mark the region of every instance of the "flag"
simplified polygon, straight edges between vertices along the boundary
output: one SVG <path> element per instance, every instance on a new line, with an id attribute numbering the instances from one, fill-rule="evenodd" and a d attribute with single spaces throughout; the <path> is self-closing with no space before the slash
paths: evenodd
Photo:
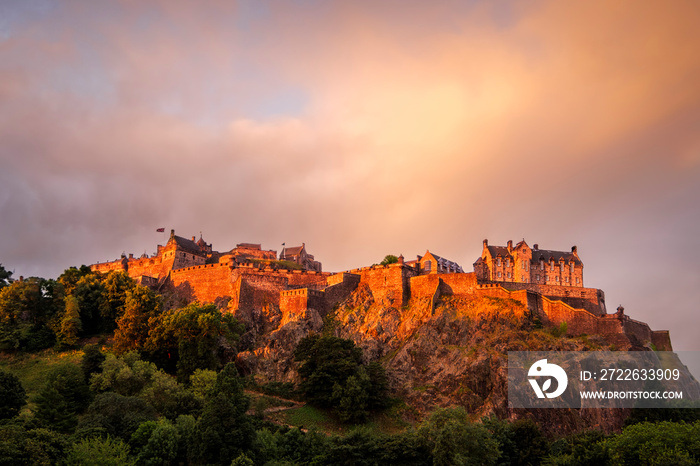
<path id="1" fill-rule="evenodd" d="M 155 231 L 160 232 L 164 232 L 165 230 L 165 228 L 159 228 Z"/>

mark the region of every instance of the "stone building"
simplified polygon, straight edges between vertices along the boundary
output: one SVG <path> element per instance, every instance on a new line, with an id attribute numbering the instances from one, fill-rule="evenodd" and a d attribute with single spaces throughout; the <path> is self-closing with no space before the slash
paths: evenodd
<path id="1" fill-rule="evenodd" d="M 280 260 L 288 261 L 296 263 L 302 266 L 303 270 L 307 270 L 321 272 L 322 270 L 322 266 L 321 262 L 315 261 L 313 255 L 307 253 L 305 246 L 303 242 L 301 246 L 287 248 L 283 248 L 280 254 Z"/>
<path id="2" fill-rule="evenodd" d="M 463 270 L 461 266 L 455 262 L 444 258 L 432 253 L 428 249 L 423 256 L 417 256 L 417 261 L 410 261 L 410 265 L 415 265 L 420 274 L 454 273 L 463 273 Z"/>
<path id="3" fill-rule="evenodd" d="M 574 287 L 583 287 L 583 264 L 578 255 L 576 246 L 572 247 L 570 252 L 539 249 L 538 244 L 534 244 L 531 249 L 524 240 L 513 246 L 513 242 L 509 240 L 506 246 L 490 246 L 487 240 L 483 240 L 482 256 L 474 263 L 474 270 L 479 281 L 523 283 L 528 283 Z"/>

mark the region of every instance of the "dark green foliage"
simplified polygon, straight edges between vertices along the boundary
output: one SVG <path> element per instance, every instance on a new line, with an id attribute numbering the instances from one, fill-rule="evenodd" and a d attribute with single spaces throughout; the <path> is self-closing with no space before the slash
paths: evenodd
<path id="1" fill-rule="evenodd" d="M 663 421 L 680 422 L 695 422 L 700 420 L 700 409 L 696 408 L 687 408 L 680 407 L 676 408 L 637 408 L 632 410 L 631 414 L 625 421 L 625 425 L 627 426 L 643 422 L 659 422 Z"/>
<path id="2" fill-rule="evenodd" d="M 62 287 L 52 280 L 46 280 L 38 278 L 30 278 L 23 281 L 16 281 L 0 290 L 0 350 L 28 350 L 32 351 L 52 346 L 55 341 L 53 329 L 56 325 L 56 317 L 63 313 L 63 298 Z"/>
<path id="3" fill-rule="evenodd" d="M 568 436 L 568 437 L 554 441 L 550 447 L 550 455 L 542 464 L 568 466 L 605 466 L 611 463 L 608 444 L 605 440 L 607 437 L 602 432 L 595 430 L 588 430 Z"/>
<path id="4" fill-rule="evenodd" d="M 398 257 L 390 254 L 391 255 L 386 255 L 384 259 L 380 262 L 380 265 L 387 265 L 395 263 L 399 262 L 398 261 Z"/>
<path id="5" fill-rule="evenodd" d="M 95 437 L 80 440 L 74 443 L 68 451 L 66 460 L 66 464 L 72 465 L 91 466 L 129 466 L 135 464 L 134 460 L 128 455 L 130 451 L 128 445 L 120 439 L 115 439 L 108 436 L 105 438 Z"/>
<path id="6" fill-rule="evenodd" d="M 105 304 L 102 310 L 102 316 L 104 330 L 110 331 L 115 329 L 117 320 L 123 315 L 126 301 L 129 294 L 136 286 L 135 281 L 124 271 L 111 271 L 106 276 L 103 283 L 105 292 Z"/>
<path id="7" fill-rule="evenodd" d="M 58 432 L 69 433 L 74 430 L 78 422 L 78 418 L 74 410 L 72 410 L 68 401 L 51 385 L 46 385 L 34 399 L 37 408 L 35 414 L 36 419 L 40 421 L 41 425 Z"/>
<path id="8" fill-rule="evenodd" d="M 96 396 L 94 401 L 88 408 L 78 427 L 78 431 L 88 432 L 92 431 L 103 432 L 112 436 L 128 440 L 142 422 L 156 420 L 156 413 L 150 405 L 140 398 L 123 396 L 112 392 L 101 394 Z"/>
<path id="9" fill-rule="evenodd" d="M 77 425 L 77 414 L 83 412 L 90 402 L 91 394 L 85 380 L 83 372 L 79 366 L 70 364 L 57 367 L 47 375 L 46 383 L 34 400 L 37 407 L 35 416 L 45 427 L 62 432 L 71 432 Z"/>
<path id="10" fill-rule="evenodd" d="M 73 294 L 79 280 L 85 276 L 94 274 L 90 268 L 90 267 L 83 265 L 79 268 L 71 267 L 65 270 L 58 278 L 57 281 L 63 286 L 65 294 L 68 295 Z"/>
<path id="11" fill-rule="evenodd" d="M 498 444 L 500 454 L 497 464 L 502 465 L 537 465 L 541 463 L 543 457 L 548 454 L 548 443 L 540 429 L 532 420 L 521 419 L 511 422 L 500 420 L 495 417 L 482 419 L 483 424 L 490 432 Z"/>
<path id="12" fill-rule="evenodd" d="M 114 334 L 115 351 L 119 353 L 130 351 L 138 351 L 142 350 L 148 338 L 150 328 L 149 325 L 149 320 L 154 319 L 160 314 L 162 307 L 162 298 L 147 287 L 137 285 L 125 293 L 124 311 L 116 322 L 117 327 Z"/>
<path id="13" fill-rule="evenodd" d="M 11 276 L 14 272 L 8 271 L 0 264 L 0 290 L 5 287 L 8 286 L 11 282 Z"/>
<path id="14" fill-rule="evenodd" d="M 99 345 L 94 344 L 92 345 L 86 345 L 83 349 L 84 355 L 81 362 L 81 366 L 86 382 L 89 382 L 90 376 L 94 373 L 98 373 L 102 371 L 101 365 L 105 361 L 106 357 L 102 352 Z"/>
<path id="15" fill-rule="evenodd" d="M 312 335 L 301 340 L 295 351 L 295 359 L 302 362 L 299 372 L 302 379 L 301 390 L 310 402 L 322 408 L 333 409 L 343 422 L 360 422 L 366 419 L 369 411 L 384 407 L 386 402 L 387 381 L 382 366 L 376 363 L 366 367 L 362 365 L 362 351 L 350 340 L 346 340 L 331 336 Z"/>
<path id="16" fill-rule="evenodd" d="M 30 428 L 18 423 L 0 425 L 0 465 L 50 465 L 59 464 L 64 457 L 65 451 L 69 445 L 66 437 L 53 431 L 41 428 Z"/>
<path id="17" fill-rule="evenodd" d="M 222 343 L 229 347 L 234 347 L 243 329 L 242 325 L 229 313 L 222 314 L 214 305 L 201 305 L 194 303 L 184 308 L 167 311 L 148 322 L 151 328 L 144 347 L 147 358 L 168 372 L 177 372 L 178 380 L 185 382 L 189 380 L 189 376 L 197 369 L 217 369 L 220 365 Z"/>
<path id="18" fill-rule="evenodd" d="M 130 443 L 137 457 L 137 463 L 141 465 L 161 465 L 178 464 L 178 459 L 185 460 L 185 457 L 179 458 L 181 449 L 180 447 L 181 437 L 177 427 L 167 420 L 156 421 L 149 421 L 142 423 L 134 434 L 132 435 Z"/>
<path id="19" fill-rule="evenodd" d="M 92 335 L 102 331 L 110 326 L 104 324 L 102 317 L 103 313 L 108 313 L 106 309 L 108 305 L 105 297 L 106 293 L 101 277 L 94 273 L 90 273 L 81 277 L 76 283 L 72 294 L 77 298 L 80 311 L 80 316 L 83 330 L 81 335 Z"/>
<path id="20" fill-rule="evenodd" d="M 208 396 L 201 416 L 197 424 L 193 441 L 188 448 L 190 459 L 197 463 L 209 463 L 228 464 L 251 447 L 254 437 L 254 433 L 250 420 L 245 414 L 249 406 L 249 399 L 243 392 L 243 384 L 233 363 L 228 363 L 218 375 L 214 387 Z"/>
<path id="21" fill-rule="evenodd" d="M 0 370 L 0 419 L 8 419 L 18 415 L 20 411 L 26 404 L 26 393 L 19 379 L 14 374 Z"/>
<path id="22" fill-rule="evenodd" d="M 71 295 L 65 297 L 65 308 L 64 315 L 60 323 L 60 327 L 57 333 L 57 339 L 60 346 L 66 348 L 74 347 L 78 341 L 79 334 L 82 330 L 82 324 L 80 318 L 78 300 Z"/>
<path id="23" fill-rule="evenodd" d="M 499 454 L 498 445 L 489 431 L 482 424 L 469 423 L 464 409 L 460 408 L 436 410 L 420 427 L 418 432 L 433 456 L 433 464 L 437 466 L 466 465 L 495 465 Z"/>
<path id="24" fill-rule="evenodd" d="M 700 421 L 692 424 L 684 423 L 676 423 L 664 421 L 657 423 L 641 423 L 626 427 L 620 434 L 606 441 L 614 465 L 632 466 L 657 465 L 671 465 L 698 464 L 700 460 Z"/>

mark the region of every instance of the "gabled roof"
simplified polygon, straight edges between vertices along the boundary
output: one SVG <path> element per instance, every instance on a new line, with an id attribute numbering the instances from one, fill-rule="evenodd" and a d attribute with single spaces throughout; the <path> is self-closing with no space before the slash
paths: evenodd
<path id="1" fill-rule="evenodd" d="M 511 257 L 511 253 L 509 252 L 507 247 L 499 246 L 487 246 L 488 249 L 492 257 L 496 258 L 499 254 L 502 257 L 506 258 L 507 257 Z"/>
<path id="2" fill-rule="evenodd" d="M 568 262 L 573 262 L 576 264 L 581 264 L 581 261 L 571 252 L 561 251 L 543 250 L 540 249 L 532 251 L 532 263 L 538 263 L 541 259 L 548 263 L 551 259 L 558 263 L 562 259 Z"/>
<path id="3" fill-rule="evenodd" d="M 189 239 L 184 238 L 176 235 L 172 236 L 178 248 L 186 251 L 192 253 L 201 255 L 202 253 L 201 249 L 196 243 Z"/>
<path id="4" fill-rule="evenodd" d="M 284 257 L 297 255 L 301 254 L 302 251 L 304 247 L 303 245 L 301 246 L 288 248 L 284 248 L 282 252 L 282 256 Z"/>

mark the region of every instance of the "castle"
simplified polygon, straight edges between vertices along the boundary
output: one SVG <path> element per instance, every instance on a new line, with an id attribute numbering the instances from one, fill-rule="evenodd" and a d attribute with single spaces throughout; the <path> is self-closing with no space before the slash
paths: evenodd
<path id="1" fill-rule="evenodd" d="M 504 246 L 491 246 L 484 240 L 482 254 L 474 264 L 474 272 L 465 273 L 458 264 L 428 251 L 415 260 L 407 261 L 400 255 L 397 263 L 371 266 L 338 273 L 323 272 L 321 263 L 306 251 L 306 245 L 283 249 L 278 260 L 276 251 L 262 249 L 260 244 L 242 243 L 227 252 L 217 252 L 201 237 L 188 239 L 178 236 L 172 230 L 166 246 L 159 245 L 155 255 L 135 258 L 130 254 L 115 261 L 91 265 L 92 270 L 105 273 L 114 270 L 123 270 L 140 283 L 158 289 L 170 289 L 182 294 L 188 299 L 218 304 L 236 312 L 256 312 L 268 306 L 278 306 L 284 322 L 293 320 L 313 310 L 322 317 L 348 298 L 361 285 L 370 291 L 375 302 L 397 308 L 411 303 L 425 303 L 433 309 L 441 296 L 487 296 L 518 300 L 546 325 L 553 326 L 565 323 L 569 335 L 600 334 L 620 350 L 653 345 L 660 350 L 672 350 L 668 331 L 652 331 L 647 324 L 630 318 L 619 309 L 617 314 L 607 314 L 604 291 L 583 286 L 583 265 L 575 246 L 568 252 L 541 250 L 536 243 L 531 249 L 524 240 L 513 247 L 511 240 Z"/>

